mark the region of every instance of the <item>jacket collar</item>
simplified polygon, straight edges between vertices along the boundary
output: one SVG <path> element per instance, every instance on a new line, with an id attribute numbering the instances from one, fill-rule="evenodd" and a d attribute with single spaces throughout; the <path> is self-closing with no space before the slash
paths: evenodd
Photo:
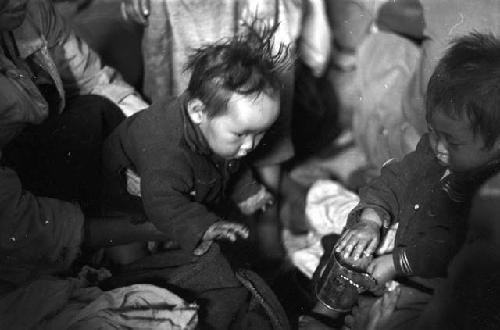
<path id="1" fill-rule="evenodd" d="M 183 120 L 184 134 L 184 139 L 191 150 L 197 153 L 208 157 L 218 166 L 223 166 L 229 161 L 213 153 L 200 129 L 197 125 L 193 123 L 189 117 L 187 110 L 187 105 L 189 97 L 186 91 L 185 93 L 180 96 L 180 105 Z"/>
<path id="2" fill-rule="evenodd" d="M 212 152 L 207 142 L 198 126 L 193 123 L 190 118 L 187 111 L 187 106 L 189 99 L 188 93 L 185 93 L 180 96 L 180 105 L 182 117 L 183 118 L 184 138 L 190 149 L 195 152 L 204 155 L 211 155 Z"/>

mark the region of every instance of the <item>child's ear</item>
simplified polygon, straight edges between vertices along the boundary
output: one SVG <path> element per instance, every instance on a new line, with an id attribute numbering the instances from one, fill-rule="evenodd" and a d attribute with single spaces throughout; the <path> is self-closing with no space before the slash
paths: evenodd
<path id="1" fill-rule="evenodd" d="M 187 108 L 188 114 L 191 120 L 194 124 L 199 124 L 204 120 L 205 116 L 205 105 L 202 101 L 197 98 L 194 98 L 189 100 L 187 104 Z"/>

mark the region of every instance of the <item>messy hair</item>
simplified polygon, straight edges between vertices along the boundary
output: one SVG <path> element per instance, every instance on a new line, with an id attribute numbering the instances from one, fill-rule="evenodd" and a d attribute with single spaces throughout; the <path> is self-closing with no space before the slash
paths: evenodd
<path id="1" fill-rule="evenodd" d="M 257 19 L 250 23 L 244 23 L 244 31 L 230 38 L 222 39 L 216 43 L 203 46 L 195 50 L 189 57 L 186 69 L 192 72 L 187 90 L 190 97 L 199 99 L 206 105 L 207 113 L 211 118 L 226 110 L 228 102 L 233 93 L 245 95 L 258 95 L 263 92 L 270 94 L 278 92 L 281 87 L 281 75 L 291 64 L 293 59 L 288 45 L 280 43 L 279 47 L 275 47 L 273 38 L 279 25 L 267 26 Z"/>
<path id="2" fill-rule="evenodd" d="M 472 131 L 476 134 L 481 134 L 487 148 L 491 148 L 500 134 L 500 40 L 490 34 L 474 33 L 455 39 L 438 64 L 430 79 L 427 89 L 426 102 L 427 119 L 429 120 L 434 112 L 441 111 L 453 118 L 465 118 L 469 120 Z"/>

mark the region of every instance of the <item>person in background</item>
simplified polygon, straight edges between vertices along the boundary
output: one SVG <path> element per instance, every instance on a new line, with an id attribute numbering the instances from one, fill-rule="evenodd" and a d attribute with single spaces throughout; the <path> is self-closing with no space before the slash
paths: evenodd
<path id="1" fill-rule="evenodd" d="M 85 210 L 93 214 L 100 173 L 100 151 L 105 134 L 126 116 L 144 109 L 147 105 L 131 87 L 123 81 L 117 71 L 103 65 L 97 55 L 67 27 L 63 19 L 58 15 L 50 1 L 38 0 L 1 0 L 0 5 L 0 181 L 2 241 L 2 255 L 6 255 L 17 263 L 26 263 L 27 271 L 40 265 L 38 259 L 64 236 L 80 235 L 78 229 L 83 221 Z M 32 246 L 37 246 L 35 255 L 24 255 L 23 250 Z M 22 280 L 23 276 L 9 276 L 9 280 Z M 70 239 L 63 244 L 72 244 Z"/>
<path id="2" fill-rule="evenodd" d="M 274 52 L 274 36 L 277 27 L 268 27 L 258 19 L 247 26 L 247 32 L 199 48 L 189 57 L 188 68 L 192 73 L 186 92 L 178 97 L 167 97 L 155 103 L 147 110 L 128 118 L 116 128 L 104 144 L 103 206 L 106 211 L 143 215 L 137 222 L 150 222 L 175 245 L 159 254 L 149 256 L 145 245 L 135 244 L 113 249 L 110 255 L 116 263 L 130 267 L 139 265 L 140 271 L 148 278 L 160 277 L 168 283 L 189 291 L 200 301 L 207 314 L 200 316 L 203 324 L 222 329 L 230 325 L 246 297 L 246 291 L 237 280 L 226 256 L 214 242 L 231 242 L 248 237 L 250 231 L 228 210 L 237 205 L 243 214 L 250 214 L 263 208 L 273 199 L 264 186 L 257 182 L 241 160 L 256 148 L 279 115 L 280 89 L 280 73 L 288 68 L 291 58 L 288 47 L 280 43 L 278 52 Z M 134 197 L 127 188 L 127 173 L 133 171 L 140 180 L 140 191 Z"/>
<path id="3" fill-rule="evenodd" d="M 102 140 L 125 117 L 146 108 L 147 104 L 132 87 L 125 83 L 113 68 L 105 66 L 89 46 L 75 35 L 54 9 L 50 0 L 0 0 L 0 310 L 1 318 L 10 328 L 26 328 L 55 316 L 62 308 L 55 296 L 67 299 L 82 286 L 65 276 L 75 276 L 75 261 L 80 254 L 82 246 L 98 247 L 129 242 L 133 228 L 133 241 L 165 238 L 151 226 L 121 226 L 119 231 L 111 224 L 119 218 L 109 218 L 104 228 L 94 207 L 99 190 Z M 95 298 L 98 289 L 94 287 L 89 296 Z"/>

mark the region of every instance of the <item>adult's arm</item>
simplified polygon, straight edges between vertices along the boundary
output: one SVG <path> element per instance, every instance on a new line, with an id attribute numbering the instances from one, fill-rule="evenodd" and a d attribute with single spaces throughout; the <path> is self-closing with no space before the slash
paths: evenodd
<path id="1" fill-rule="evenodd" d="M 122 77 L 115 69 L 103 64 L 98 54 L 89 47 L 87 43 L 76 35 L 54 8 L 49 0 L 38 0 L 39 8 L 39 17 L 42 33 L 47 39 L 48 47 L 63 83 L 65 91 L 69 97 L 73 94 L 91 94 L 104 96 L 118 105 L 126 116 L 133 114 L 149 106 L 130 85 L 124 81 Z"/>
<path id="2" fill-rule="evenodd" d="M 85 224 L 84 245 L 90 247 L 108 247 L 136 242 L 159 241 L 166 241 L 169 239 L 150 222 L 137 223 L 133 223 L 131 217 L 126 215 L 119 216 L 95 217 L 86 217 Z"/>
<path id="3" fill-rule="evenodd" d="M 82 239 L 84 217 L 78 205 L 68 202 L 51 198 L 38 197 L 23 189 L 17 173 L 8 167 L 0 166 L 0 262 L 10 264 L 20 264 L 34 267 L 38 264 L 49 263 L 55 263 L 68 267 L 77 255 Z"/>

